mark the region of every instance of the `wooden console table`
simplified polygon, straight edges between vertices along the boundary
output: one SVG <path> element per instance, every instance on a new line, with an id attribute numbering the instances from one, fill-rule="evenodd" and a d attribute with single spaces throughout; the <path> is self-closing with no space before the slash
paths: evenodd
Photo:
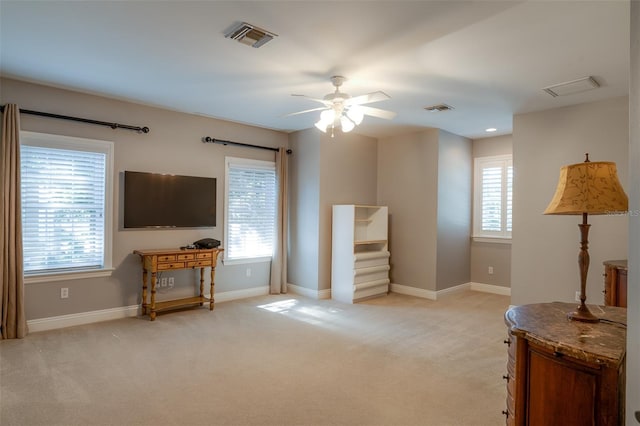
<path id="1" fill-rule="evenodd" d="M 143 315 L 149 314 L 151 321 L 155 320 L 157 311 L 195 305 L 202 305 L 208 301 L 210 310 L 214 310 L 214 278 L 218 255 L 224 250 L 220 248 L 215 249 L 169 249 L 137 250 L 133 252 L 141 257 L 143 269 L 142 298 L 142 311 Z M 156 302 L 155 298 L 156 294 L 157 273 L 169 270 L 194 269 L 192 268 L 200 268 L 200 281 L 199 296 Z M 208 299 L 204 294 L 204 271 L 205 267 L 211 267 L 210 297 Z M 150 279 L 151 295 L 149 305 L 147 301 L 147 285 L 150 272 Z"/>

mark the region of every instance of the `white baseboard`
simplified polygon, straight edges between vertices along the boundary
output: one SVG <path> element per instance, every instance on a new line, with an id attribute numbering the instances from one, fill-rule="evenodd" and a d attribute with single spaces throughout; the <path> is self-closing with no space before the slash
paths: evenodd
<path id="1" fill-rule="evenodd" d="M 287 286 L 288 291 L 292 293 L 319 300 L 322 299 L 331 299 L 331 289 L 319 290 L 315 290 L 292 284 L 288 283 Z"/>
<path id="2" fill-rule="evenodd" d="M 26 321 L 30 332 L 37 332 L 93 323 L 137 316 L 141 315 L 141 309 L 140 305 L 132 305 L 121 307 L 71 314 L 30 320 Z M 215 299 L 216 303 L 220 303 L 233 300 L 265 295 L 269 295 L 269 286 L 261 286 L 247 289 L 215 293 Z"/>
<path id="3" fill-rule="evenodd" d="M 471 282 L 470 285 L 470 289 L 474 291 L 489 293 L 501 295 L 510 296 L 511 294 L 511 287 L 506 287 L 487 284 Z"/>
<path id="4" fill-rule="evenodd" d="M 262 286 L 239 290 L 228 291 L 214 294 L 215 300 L 216 303 L 259 296 L 268 295 L 270 289 L 268 285 L 266 286 Z"/>
<path id="5" fill-rule="evenodd" d="M 56 329 L 105 321 L 130 317 L 134 317 L 140 314 L 140 305 L 131 305 L 122 307 L 99 310 L 44 318 L 29 320 L 27 322 L 29 333 Z"/>
<path id="6" fill-rule="evenodd" d="M 471 287 L 471 283 L 464 283 L 459 285 L 458 285 L 441 290 L 437 291 L 437 295 L 438 297 L 447 295 L 463 291 L 469 290 Z"/>
<path id="7" fill-rule="evenodd" d="M 399 284 L 390 284 L 390 291 L 393 292 L 432 300 L 436 300 L 440 297 L 461 291 L 469 290 L 508 296 L 511 296 L 511 289 L 507 287 L 471 282 L 470 283 L 466 283 L 438 291 L 427 290 Z"/>
<path id="8" fill-rule="evenodd" d="M 437 300 L 437 292 L 433 291 L 404 285 L 396 284 L 391 283 L 390 286 L 390 291 L 395 293 L 407 295 L 432 300 Z"/>

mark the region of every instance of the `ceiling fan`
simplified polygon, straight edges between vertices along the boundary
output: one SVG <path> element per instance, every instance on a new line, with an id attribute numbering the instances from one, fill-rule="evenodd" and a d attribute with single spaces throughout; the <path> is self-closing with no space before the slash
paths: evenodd
<path id="1" fill-rule="evenodd" d="M 291 96 L 300 96 L 323 104 L 324 106 L 287 114 L 286 116 L 290 116 L 302 114 L 315 111 L 322 111 L 320 115 L 320 120 L 314 124 L 320 130 L 326 133 L 330 129 L 332 138 L 334 135 L 334 129 L 340 129 L 344 132 L 348 132 L 361 123 L 365 115 L 386 119 L 393 119 L 397 113 L 367 106 L 363 104 L 373 103 L 391 98 L 385 92 L 378 91 L 363 95 L 354 97 L 340 91 L 340 88 L 346 78 L 342 76 L 331 76 L 331 82 L 335 88 L 334 92 L 326 95 L 323 99 L 319 99 L 297 94 Z"/>

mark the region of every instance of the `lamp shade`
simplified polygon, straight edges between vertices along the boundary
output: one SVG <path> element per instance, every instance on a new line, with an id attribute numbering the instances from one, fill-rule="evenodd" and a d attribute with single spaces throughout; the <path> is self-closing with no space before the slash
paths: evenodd
<path id="1" fill-rule="evenodd" d="M 560 171 L 560 175 L 555 195 L 543 214 L 566 215 L 579 215 L 585 213 L 592 214 L 611 214 L 628 210 L 628 198 L 618 179 L 616 164 L 612 162 L 587 162 L 563 166 Z"/>

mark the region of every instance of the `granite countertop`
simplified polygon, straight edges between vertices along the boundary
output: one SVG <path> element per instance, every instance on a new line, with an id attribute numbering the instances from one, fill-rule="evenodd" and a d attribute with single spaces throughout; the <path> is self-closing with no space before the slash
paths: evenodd
<path id="1" fill-rule="evenodd" d="M 568 320 L 567 313 L 574 311 L 577 305 L 571 303 L 553 302 L 551 303 L 531 304 L 512 307 L 505 314 L 505 322 L 515 336 L 529 340 L 554 352 L 588 362 L 616 367 L 624 361 L 626 350 L 626 308 L 607 306 L 588 305 L 590 311 L 602 321 L 595 323 L 591 323 Z"/>

